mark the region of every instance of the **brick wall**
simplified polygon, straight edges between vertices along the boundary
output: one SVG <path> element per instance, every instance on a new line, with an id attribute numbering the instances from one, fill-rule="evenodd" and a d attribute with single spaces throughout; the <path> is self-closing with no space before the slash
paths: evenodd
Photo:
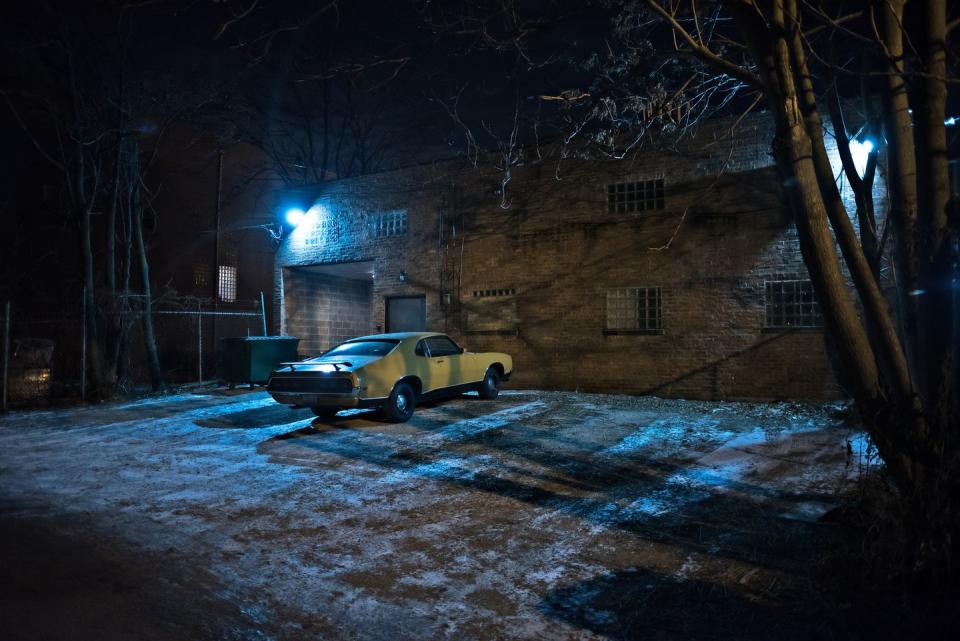
<path id="1" fill-rule="evenodd" d="M 719 121 L 669 150 L 635 154 L 621 161 L 549 161 L 515 169 L 505 194 L 499 191 L 502 175 L 492 170 L 444 164 L 417 167 L 326 184 L 318 197 L 324 218 L 322 239 L 306 241 L 309 231 L 298 228 L 281 243 L 275 262 L 275 303 L 285 300 L 285 333 L 312 332 L 303 322 L 302 288 L 288 281 L 289 266 L 373 260 L 371 331 L 383 330 L 385 296 L 426 294 L 428 329 L 447 332 L 474 351 L 495 350 L 512 353 L 517 368 L 513 385 L 718 399 L 830 398 L 842 394 L 832 375 L 822 329 L 772 331 L 764 328 L 764 280 L 807 279 L 790 214 L 781 206 L 779 181 L 770 157 L 770 123 L 760 116 L 741 125 L 734 137 L 729 135 L 730 121 Z M 607 288 L 659 287 L 662 295 L 662 331 L 654 333 L 605 333 Z M 613 181 L 664 179 L 665 208 L 641 213 L 608 213 L 606 185 Z M 468 320 L 477 318 L 489 303 L 473 292 L 510 289 L 516 324 L 504 323 L 501 330 L 472 331 Z M 366 217 L 401 208 L 408 213 L 408 232 L 397 237 L 377 238 L 367 230 Z"/>
<path id="2" fill-rule="evenodd" d="M 371 333 L 371 283 L 363 281 L 313 273 L 304 269 L 289 268 L 284 270 L 284 283 L 288 295 L 284 299 L 283 315 L 286 320 L 286 333 L 300 337 L 299 353 L 304 356 L 313 356 L 353 337 Z"/>

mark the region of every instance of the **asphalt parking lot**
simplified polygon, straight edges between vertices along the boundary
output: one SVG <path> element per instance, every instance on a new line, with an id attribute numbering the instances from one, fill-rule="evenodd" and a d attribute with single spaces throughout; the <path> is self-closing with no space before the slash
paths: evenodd
<path id="1" fill-rule="evenodd" d="M 409 424 L 387 424 L 362 411 L 327 422 L 276 404 L 263 392 L 186 394 L 91 407 L 15 413 L 0 418 L 0 533 L 6 577 L 0 590 L 0 628 L 5 639 L 564 639 L 815 638 L 828 633 L 809 607 L 812 558 L 827 526 L 819 521 L 863 467 L 861 435 L 841 423 L 833 406 L 712 403 L 554 392 L 507 391 L 491 403 L 468 397 L 422 407 Z"/>

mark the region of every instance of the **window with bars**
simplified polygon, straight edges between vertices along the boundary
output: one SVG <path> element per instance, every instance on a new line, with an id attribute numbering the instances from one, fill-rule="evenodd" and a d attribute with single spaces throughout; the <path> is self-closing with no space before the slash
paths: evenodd
<path id="1" fill-rule="evenodd" d="M 648 287 L 642 288 L 631 287 L 606 289 L 606 330 L 610 332 L 624 331 L 647 332 L 657 333 L 662 330 L 661 297 L 661 291 L 659 287 Z"/>
<path id="2" fill-rule="evenodd" d="M 663 179 L 647 180 L 608 184 L 608 213 L 616 213 L 639 212 L 664 209 L 665 205 L 665 191 Z"/>
<path id="3" fill-rule="evenodd" d="M 236 300 L 237 294 L 237 267 L 229 265 L 220 265 L 218 269 L 218 298 L 223 301 L 228 302 L 232 302 Z"/>
<path id="4" fill-rule="evenodd" d="M 779 281 L 765 281 L 765 307 L 766 313 L 765 328 L 822 327 L 823 321 L 811 281 L 807 280 L 783 280 Z"/>
<path id="5" fill-rule="evenodd" d="M 406 233 L 408 229 L 408 219 L 406 210 L 397 210 L 376 214 L 368 215 L 368 222 L 371 236 L 375 238 L 387 237 L 401 235 Z"/>

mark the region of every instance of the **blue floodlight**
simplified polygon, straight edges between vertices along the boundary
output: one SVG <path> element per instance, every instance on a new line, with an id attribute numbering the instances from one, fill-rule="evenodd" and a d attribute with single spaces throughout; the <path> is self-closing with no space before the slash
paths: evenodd
<path id="1" fill-rule="evenodd" d="M 294 227 L 296 227 L 302 223 L 306 215 L 306 213 L 300 208 L 295 207 L 287 210 L 285 216 L 287 223 Z"/>
<path id="2" fill-rule="evenodd" d="M 869 154 L 872 152 L 875 146 L 872 140 L 868 139 L 861 141 L 853 138 L 849 144 L 851 155 L 858 174 L 863 175 L 865 171 Z"/>

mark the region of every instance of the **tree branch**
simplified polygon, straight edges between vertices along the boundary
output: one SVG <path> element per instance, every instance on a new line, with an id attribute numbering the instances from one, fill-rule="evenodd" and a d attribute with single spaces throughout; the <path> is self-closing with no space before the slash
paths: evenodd
<path id="1" fill-rule="evenodd" d="M 759 77 L 752 72 L 721 57 L 705 46 L 701 46 L 679 22 L 676 18 L 655 0 L 645 0 L 646 5 L 670 24 L 674 33 L 680 36 L 687 44 L 695 56 L 723 73 L 738 79 L 754 88 L 760 88 L 762 84 Z"/>

